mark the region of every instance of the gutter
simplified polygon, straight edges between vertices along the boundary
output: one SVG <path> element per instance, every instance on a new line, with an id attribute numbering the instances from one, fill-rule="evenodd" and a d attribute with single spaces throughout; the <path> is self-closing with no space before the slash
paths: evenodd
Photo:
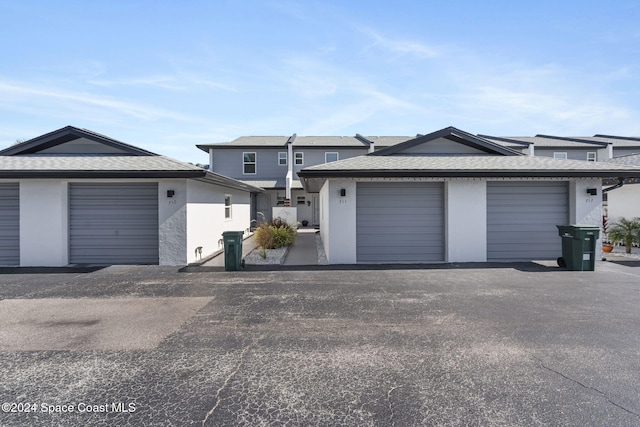
<path id="1" fill-rule="evenodd" d="M 619 179 L 618 177 L 618 183 L 612 186 L 602 190 L 603 193 L 606 193 L 613 190 L 620 188 L 624 185 L 624 178 L 620 177 Z"/>

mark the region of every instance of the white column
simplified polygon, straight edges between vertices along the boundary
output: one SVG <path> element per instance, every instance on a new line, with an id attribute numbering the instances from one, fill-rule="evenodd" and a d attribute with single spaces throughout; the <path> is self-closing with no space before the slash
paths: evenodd
<path id="1" fill-rule="evenodd" d="M 446 238 L 446 253 L 448 262 L 486 262 L 487 258 L 487 230 L 486 226 L 487 220 L 486 208 L 487 204 L 486 191 L 486 180 L 454 180 L 445 183 Z"/>
<path id="2" fill-rule="evenodd" d="M 294 164 L 292 144 L 290 141 L 287 143 L 287 147 L 288 171 L 286 177 L 286 191 L 285 198 L 291 200 L 291 192 L 293 177 L 293 162 Z"/>
<path id="3" fill-rule="evenodd" d="M 54 180 L 22 180 L 20 184 L 20 252 L 21 266 L 64 266 L 68 264 L 68 185 L 66 181 Z"/>

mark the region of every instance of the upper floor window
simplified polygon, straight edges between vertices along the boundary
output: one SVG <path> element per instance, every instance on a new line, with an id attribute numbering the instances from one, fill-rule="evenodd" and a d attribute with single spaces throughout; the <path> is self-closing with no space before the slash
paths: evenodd
<path id="1" fill-rule="evenodd" d="M 227 194 L 225 196 L 225 219 L 231 219 L 232 217 L 232 208 L 231 195 Z"/>
<path id="2" fill-rule="evenodd" d="M 587 152 L 587 161 L 594 162 L 598 161 L 597 160 L 597 152 Z"/>
<path id="3" fill-rule="evenodd" d="M 256 153 L 254 152 L 244 152 L 243 155 L 243 174 L 256 174 Z"/>
<path id="4" fill-rule="evenodd" d="M 325 152 L 325 163 L 332 162 L 339 160 L 339 156 L 338 152 Z"/>
<path id="5" fill-rule="evenodd" d="M 565 152 L 554 152 L 553 154 L 553 158 L 558 159 L 567 159 L 567 153 Z"/>
<path id="6" fill-rule="evenodd" d="M 279 152 L 278 155 L 278 165 L 282 165 L 286 166 L 287 164 L 287 153 L 285 152 Z"/>
<path id="7" fill-rule="evenodd" d="M 296 152 L 294 155 L 295 160 L 294 164 L 297 165 L 302 165 L 305 163 L 303 162 L 304 156 L 302 152 Z"/>

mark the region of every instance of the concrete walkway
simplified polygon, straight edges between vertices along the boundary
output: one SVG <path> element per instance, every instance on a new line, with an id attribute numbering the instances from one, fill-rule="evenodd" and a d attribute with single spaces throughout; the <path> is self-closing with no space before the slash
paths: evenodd
<path id="1" fill-rule="evenodd" d="M 316 239 L 315 237 L 317 230 L 310 228 L 299 228 L 296 241 L 290 248 L 284 262 L 284 265 L 318 265 L 318 257 L 316 245 Z"/>

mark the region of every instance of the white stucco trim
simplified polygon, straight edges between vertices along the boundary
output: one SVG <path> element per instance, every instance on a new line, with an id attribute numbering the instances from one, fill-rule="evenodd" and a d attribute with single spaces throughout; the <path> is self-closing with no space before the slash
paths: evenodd
<path id="1" fill-rule="evenodd" d="M 68 182 L 58 180 L 41 180 L 21 180 L 20 185 L 20 266 L 63 266 L 68 264 Z"/>
<path id="2" fill-rule="evenodd" d="M 486 242 L 487 236 L 487 199 L 486 180 L 459 180 L 453 179 L 445 182 L 445 230 L 446 262 L 485 262 L 487 258 Z"/>
<path id="3" fill-rule="evenodd" d="M 325 249 L 325 253 L 330 264 L 356 264 L 356 182 L 351 180 L 327 180 L 320 193 L 321 205 L 320 221 L 321 235 Z M 340 196 L 340 189 L 346 190 L 346 196 Z"/>
<path id="4" fill-rule="evenodd" d="M 430 182 L 437 181 L 445 183 L 445 230 L 446 262 L 485 262 L 487 258 L 487 178 L 420 179 L 330 179 L 325 182 L 319 194 L 320 204 L 320 232 L 329 264 L 356 264 L 356 182 L 387 181 L 407 182 L 424 181 Z M 586 188 L 601 188 L 601 182 L 599 178 L 571 179 L 558 177 L 551 179 L 524 178 L 516 179 L 490 179 L 494 181 L 562 181 L 569 182 L 569 223 L 599 226 L 601 221 L 601 192 L 596 196 L 589 196 Z M 596 257 L 601 257 L 601 247 L 598 241 Z M 343 187 L 347 193 L 346 197 L 340 197 L 340 191 Z"/>

